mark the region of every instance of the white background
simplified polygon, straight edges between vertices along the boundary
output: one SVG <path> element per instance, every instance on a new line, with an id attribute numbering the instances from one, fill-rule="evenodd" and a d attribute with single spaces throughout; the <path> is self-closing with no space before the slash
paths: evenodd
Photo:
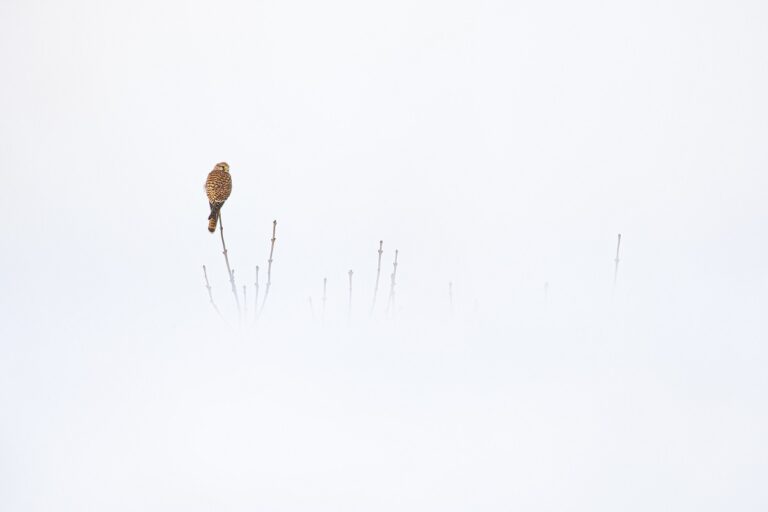
<path id="1" fill-rule="evenodd" d="M 765 510 L 768 464 L 766 391 L 768 270 L 766 178 L 768 122 L 767 10 L 762 2 L 403 2 L 68 2 L 3 0 L 0 5 L 0 169 L 3 203 L 0 256 L 0 509 L 20 510 Z M 272 219 L 279 219 L 273 285 L 259 328 L 238 327 L 218 238 L 206 232 L 205 174 L 222 159 L 230 164 L 235 188 L 223 211 L 231 260 L 251 306 L 255 265 L 265 266 Z M 368 319 L 379 239 L 386 247 L 378 310 Z M 396 307 L 384 315 L 392 255 L 400 249 Z M 214 297 L 228 320 L 220 322 L 207 301 L 200 265 L 208 265 Z M 612 293 L 614 246 L 619 232 L 624 236 L 617 290 Z M 347 270 L 355 270 L 352 316 L 347 320 Z M 319 325 L 323 277 L 329 284 L 325 326 Z M 450 316 L 448 281 L 454 285 L 454 314 Z"/>

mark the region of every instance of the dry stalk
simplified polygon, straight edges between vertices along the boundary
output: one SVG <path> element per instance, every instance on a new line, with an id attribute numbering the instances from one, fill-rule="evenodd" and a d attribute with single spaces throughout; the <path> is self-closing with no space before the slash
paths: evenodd
<path id="1" fill-rule="evenodd" d="M 207 270 L 204 264 L 203 267 L 205 282 L 211 304 L 214 309 L 219 317 L 223 319 L 223 317 L 217 306 L 214 301 L 212 294 L 211 287 L 207 275 Z"/>
<path id="2" fill-rule="evenodd" d="M 395 305 L 395 296 L 396 276 L 398 264 L 398 255 L 400 251 L 396 250 L 393 265 L 393 271 L 390 277 L 390 289 L 386 311 L 388 313 L 391 307 L 394 311 Z"/>
<path id="3" fill-rule="evenodd" d="M 323 286 L 322 307 L 321 320 L 324 324 L 325 318 L 326 305 L 327 297 L 327 278 L 323 278 Z"/>
<path id="4" fill-rule="evenodd" d="M 383 241 L 380 240 L 378 252 L 378 260 L 376 278 L 374 290 L 373 294 L 373 298 L 370 310 L 370 315 L 373 315 L 374 310 L 376 303 L 377 298 L 377 294 L 379 286 L 381 269 L 381 262 L 383 250 Z"/>
<path id="5" fill-rule="evenodd" d="M 276 238 L 275 234 L 277 221 L 273 219 L 273 225 L 271 243 L 270 252 L 268 261 L 267 278 L 264 297 L 262 303 L 259 313 L 260 314 L 262 313 L 268 297 L 271 285 L 271 272 L 273 260 L 273 254 Z"/>
<path id="6" fill-rule="evenodd" d="M 223 249 L 223 253 L 231 286 L 231 289 L 235 299 L 237 305 L 238 313 L 238 317 L 241 317 L 241 308 L 238 294 L 237 289 L 235 284 L 234 273 L 230 266 L 228 258 L 228 253 L 225 242 L 223 232 L 223 222 L 220 210 L 218 219 Z"/>

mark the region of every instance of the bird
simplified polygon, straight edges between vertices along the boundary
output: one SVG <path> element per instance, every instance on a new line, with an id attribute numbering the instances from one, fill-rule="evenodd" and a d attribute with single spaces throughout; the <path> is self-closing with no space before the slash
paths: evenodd
<path id="1" fill-rule="evenodd" d="M 220 210 L 224 203 L 231 193 L 232 187 L 232 181 L 229 169 L 229 165 L 225 162 L 220 162 L 214 166 L 213 170 L 208 174 L 205 185 L 207 196 L 209 201 L 210 211 L 208 227 L 209 232 L 214 233 L 217 225 Z"/>

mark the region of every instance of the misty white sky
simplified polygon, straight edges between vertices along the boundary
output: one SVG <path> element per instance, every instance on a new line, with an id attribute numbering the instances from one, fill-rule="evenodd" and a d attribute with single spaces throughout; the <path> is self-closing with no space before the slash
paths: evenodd
<path id="1" fill-rule="evenodd" d="M 768 7 L 762 2 L 280 1 L 1 1 L 0 10 L 0 173 L 5 207 L 0 253 L 0 510 L 70 510 L 765 510 L 768 497 L 761 484 L 768 475 L 766 383 L 768 165 Z M 230 164 L 235 189 L 222 212 L 237 283 L 252 286 L 255 265 L 265 265 L 272 219 L 279 220 L 274 275 L 263 333 L 241 332 L 217 321 L 207 301 L 200 266 L 208 265 L 215 298 L 229 319 L 235 317 L 217 238 L 206 231 L 205 175 L 222 159 Z M 397 309 L 403 324 L 367 323 L 379 239 L 384 239 L 384 291 L 395 247 L 400 250 Z M 317 314 L 324 276 L 329 280 L 329 331 L 320 331 L 306 303 L 311 296 Z M 345 329 L 347 270 L 356 272 L 352 327 Z M 610 300 L 616 233 L 624 234 L 617 292 Z M 456 316 L 448 324 L 447 282 L 454 282 Z"/>

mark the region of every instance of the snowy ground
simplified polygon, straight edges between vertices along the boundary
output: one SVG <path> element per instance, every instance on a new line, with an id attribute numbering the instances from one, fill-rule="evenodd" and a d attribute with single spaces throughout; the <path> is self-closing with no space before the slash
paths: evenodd
<path id="1" fill-rule="evenodd" d="M 569 318 L 556 308 L 526 317 L 488 319 L 476 314 L 437 322 L 400 319 L 321 327 L 311 321 L 267 322 L 256 329 L 223 328 L 212 313 L 197 324 L 151 332 L 33 344 L 1 362 L 5 483 L 3 498 L 8 510 L 81 510 L 85 508 L 119 510 L 507 510 L 511 508 L 597 510 L 723 510 L 730 507 L 756 511 L 763 498 L 768 413 L 764 399 L 766 350 L 760 338 L 735 331 L 727 344 L 715 333 L 701 331 L 683 318 L 655 332 L 648 322 L 614 305 L 598 320 Z M 690 340 L 700 348 L 690 352 Z"/>

